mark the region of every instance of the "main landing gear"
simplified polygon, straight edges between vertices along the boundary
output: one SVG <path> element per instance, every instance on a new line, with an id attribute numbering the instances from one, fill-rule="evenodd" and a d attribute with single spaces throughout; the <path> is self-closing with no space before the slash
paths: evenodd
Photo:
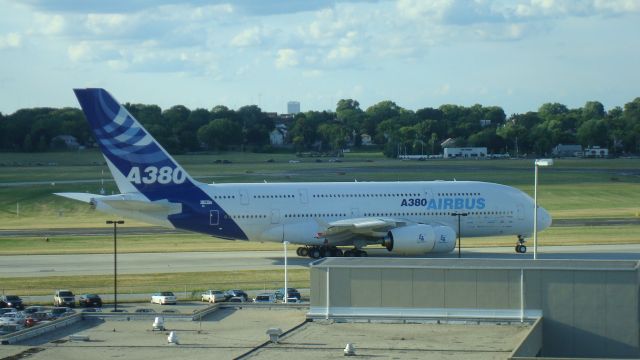
<path id="1" fill-rule="evenodd" d="M 341 249 L 334 246 L 307 246 L 305 247 L 300 247 L 296 249 L 296 253 L 298 256 L 305 257 L 307 256 L 311 258 L 316 259 L 327 257 L 367 257 L 367 252 L 356 248 L 347 250 L 343 253 Z"/>
<path id="2" fill-rule="evenodd" d="M 518 253 L 526 253 L 527 249 L 528 248 L 524 245 L 525 239 L 522 235 L 518 235 L 518 242 L 515 247 L 515 251 Z"/>

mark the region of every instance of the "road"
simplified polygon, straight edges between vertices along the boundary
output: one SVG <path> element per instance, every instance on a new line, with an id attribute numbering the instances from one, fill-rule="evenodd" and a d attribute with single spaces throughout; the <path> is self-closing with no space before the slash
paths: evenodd
<path id="1" fill-rule="evenodd" d="M 118 274 L 129 274 L 185 272 L 233 271 L 252 270 L 268 270 L 283 269 L 283 251 L 236 251 L 232 252 L 195 252 L 118 254 Z M 0 256 L 0 279 L 6 277 L 74 276 L 75 275 L 104 275 L 113 273 L 113 254 L 81 254 L 79 255 L 20 255 Z M 618 260 L 640 260 L 640 243 L 629 245 L 596 245 L 539 247 L 538 258 L 543 259 L 595 259 Z M 529 259 L 533 257 L 531 243 L 528 254 L 516 254 L 512 247 L 486 247 L 463 249 L 462 257 L 471 258 Z M 311 260 L 307 258 L 299 258 L 292 249 L 288 254 L 289 269 L 306 269 Z M 370 256 L 391 256 L 385 249 L 375 249 L 369 251 Z M 447 254 L 422 256 L 426 258 L 438 258 L 457 257 L 457 251 Z"/>

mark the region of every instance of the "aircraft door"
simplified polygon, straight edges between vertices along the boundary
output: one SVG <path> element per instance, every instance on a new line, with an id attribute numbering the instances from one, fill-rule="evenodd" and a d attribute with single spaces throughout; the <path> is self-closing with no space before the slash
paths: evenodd
<path id="1" fill-rule="evenodd" d="M 247 190 L 240 190 L 239 193 L 239 195 L 241 202 L 242 205 L 248 205 L 249 203 L 249 195 Z"/>
<path id="2" fill-rule="evenodd" d="M 271 224 L 276 224 L 280 223 L 280 211 L 276 209 L 272 209 L 274 210 L 271 210 Z"/>
<path id="3" fill-rule="evenodd" d="M 217 210 L 210 210 L 210 219 L 209 223 L 211 226 L 215 226 L 219 225 L 219 211 Z"/>
<path id="4" fill-rule="evenodd" d="M 359 209 L 357 208 L 351 208 L 350 216 L 353 218 L 355 218 L 359 216 Z"/>
<path id="5" fill-rule="evenodd" d="M 517 219 L 520 220 L 524 220 L 524 207 L 522 203 L 518 203 L 516 206 Z"/>
<path id="6" fill-rule="evenodd" d="M 307 189 L 300 189 L 299 188 L 298 193 L 300 200 L 301 203 L 304 204 L 308 203 L 308 198 Z"/>

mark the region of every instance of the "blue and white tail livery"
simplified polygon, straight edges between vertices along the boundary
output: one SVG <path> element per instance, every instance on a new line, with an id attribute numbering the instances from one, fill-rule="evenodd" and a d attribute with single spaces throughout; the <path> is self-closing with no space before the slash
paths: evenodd
<path id="1" fill-rule="evenodd" d="M 147 223 L 197 232 L 225 239 L 299 243 L 298 255 L 316 258 L 323 256 L 359 256 L 367 254 L 362 249 L 368 246 L 381 246 L 394 253 L 406 255 L 415 255 L 433 252 L 450 252 L 455 246 L 459 219 L 452 213 L 464 213 L 460 223 L 461 235 L 467 237 L 480 236 L 517 235 L 516 251 L 525 252 L 524 239 L 533 232 L 533 199 L 518 189 L 498 184 L 462 181 L 307 183 L 203 184 L 193 179 L 161 146 L 128 111 L 103 89 L 75 89 L 75 93 L 121 193 L 107 196 L 81 193 L 61 193 L 57 195 L 89 203 L 99 211 L 139 220 Z M 551 217 L 545 209 L 537 207 L 538 231 L 550 227 Z"/>

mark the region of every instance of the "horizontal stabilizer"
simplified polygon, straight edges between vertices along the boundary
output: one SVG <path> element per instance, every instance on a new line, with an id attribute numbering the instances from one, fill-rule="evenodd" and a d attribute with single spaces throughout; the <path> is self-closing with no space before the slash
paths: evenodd
<path id="1" fill-rule="evenodd" d="M 65 197 L 71 199 L 88 203 L 91 203 L 92 200 L 98 198 L 103 197 L 103 195 L 100 195 L 88 193 L 66 192 L 64 193 L 54 193 L 54 195 Z"/>

